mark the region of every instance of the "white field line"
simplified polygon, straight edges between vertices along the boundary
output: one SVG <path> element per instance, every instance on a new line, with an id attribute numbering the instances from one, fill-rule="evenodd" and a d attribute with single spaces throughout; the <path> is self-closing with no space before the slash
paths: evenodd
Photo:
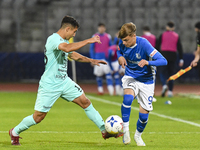
<path id="1" fill-rule="evenodd" d="M 154 112 L 150 112 L 150 114 L 163 118 L 168 119 L 175 121 L 184 123 L 198 127 L 200 127 L 200 124 L 193 122 L 189 121 L 174 117 L 168 116 Z M 114 102 L 100 98 L 88 95 L 87 96 L 87 97 L 96 101 L 98 101 L 104 103 L 110 104 L 118 106 L 121 106 L 121 103 L 115 102 Z M 136 107 L 134 107 L 132 105 L 131 109 L 139 111 L 138 110 L 140 109 Z"/>
<path id="2" fill-rule="evenodd" d="M 92 131 L 86 132 L 70 131 L 66 131 L 60 132 L 62 131 L 58 132 L 60 131 L 27 131 L 22 134 L 31 133 L 46 134 L 98 134 L 101 132 L 99 131 Z M 142 134 L 200 134 L 200 132 L 145 132 Z M 8 134 L 8 131 L 0 131 L 0 135 L 2 133 Z M 134 133 L 136 132 L 132 132 L 130 133 Z"/>

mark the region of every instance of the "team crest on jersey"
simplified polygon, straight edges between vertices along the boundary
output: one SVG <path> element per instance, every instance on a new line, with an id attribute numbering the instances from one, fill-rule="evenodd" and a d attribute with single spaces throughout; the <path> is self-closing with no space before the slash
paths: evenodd
<path id="1" fill-rule="evenodd" d="M 138 53 L 136 53 L 136 57 L 137 59 L 141 59 L 141 55 Z"/>

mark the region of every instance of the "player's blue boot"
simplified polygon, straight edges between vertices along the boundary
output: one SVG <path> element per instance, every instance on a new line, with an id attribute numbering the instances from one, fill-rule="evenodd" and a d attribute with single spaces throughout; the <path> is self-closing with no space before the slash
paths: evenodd
<path id="1" fill-rule="evenodd" d="M 109 137 L 113 137 L 117 138 L 123 136 L 123 132 L 119 132 L 118 134 L 111 134 L 109 133 L 105 130 L 104 130 L 100 133 L 102 133 L 102 136 L 105 140 L 111 138 Z"/>
<path id="2" fill-rule="evenodd" d="M 14 145 L 21 145 L 19 142 L 19 138 L 23 139 L 21 137 L 17 136 L 13 136 L 12 132 L 14 128 L 13 127 L 10 131 L 9 129 L 9 135 L 11 138 L 11 144 Z"/>

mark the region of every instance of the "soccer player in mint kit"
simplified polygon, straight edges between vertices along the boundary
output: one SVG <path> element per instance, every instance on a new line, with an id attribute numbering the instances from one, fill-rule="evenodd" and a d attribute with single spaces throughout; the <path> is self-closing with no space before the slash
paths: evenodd
<path id="1" fill-rule="evenodd" d="M 133 101 L 136 96 L 139 104 L 139 118 L 137 122 L 137 128 L 134 137 L 135 143 L 136 141 L 137 146 L 146 146 L 144 142 L 141 137 L 141 133 L 142 134 L 148 121 L 149 112 L 153 110 L 152 102 L 154 93 L 155 77 L 156 72 L 155 71 L 155 66 L 167 65 L 167 61 L 148 41 L 144 38 L 136 36 L 136 26 L 131 22 L 123 25 L 119 32 L 119 38 L 121 39 L 119 43 L 119 49 L 117 52 L 119 64 L 125 69 L 125 74 L 122 79 L 122 83 L 124 92 L 123 102 L 121 108 L 122 118 L 124 123 L 124 127 L 123 132 L 124 132 L 123 139 L 123 144 L 129 144 L 131 141 L 129 129 L 129 121 L 131 109 L 131 105 Z"/>
<path id="2" fill-rule="evenodd" d="M 78 23 L 73 17 L 65 16 L 62 21 L 61 26 L 57 33 L 53 33 L 52 35 L 48 37 L 45 47 L 45 70 L 43 74 L 39 83 L 37 98 L 35 105 L 35 110 L 34 114 L 26 117 L 14 128 L 9 131 L 10 136 L 12 145 L 20 145 L 19 140 L 19 134 L 27 129 L 32 126 L 42 121 L 57 99 L 60 97 L 67 101 L 76 103 L 77 104 L 84 109 L 85 112 L 89 119 L 93 121 L 101 131 L 103 138 L 106 139 L 110 137 L 118 137 L 122 135 L 121 133 L 115 135 L 111 135 L 106 132 L 103 120 L 99 113 L 95 109 L 91 103 L 86 97 L 82 89 L 73 81 L 68 77 L 67 72 L 67 59 L 68 57 L 74 60 L 81 62 L 86 62 L 91 63 L 98 66 L 101 64 L 106 64 L 106 62 L 99 60 L 91 59 L 83 56 L 76 52 L 75 51 L 88 44 L 95 43 L 101 43 L 100 39 L 98 35 L 86 40 L 80 42 L 74 43 L 69 44 L 68 40 L 72 37 L 74 37 L 79 27 Z"/>

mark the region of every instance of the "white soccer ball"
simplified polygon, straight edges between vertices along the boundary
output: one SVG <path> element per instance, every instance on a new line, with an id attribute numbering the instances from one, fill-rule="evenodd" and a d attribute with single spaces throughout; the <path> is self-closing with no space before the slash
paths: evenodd
<path id="1" fill-rule="evenodd" d="M 123 120 L 121 119 L 122 118 L 116 115 L 112 115 L 108 117 L 105 122 L 105 128 L 108 133 L 112 134 L 116 134 L 123 130 Z"/>

